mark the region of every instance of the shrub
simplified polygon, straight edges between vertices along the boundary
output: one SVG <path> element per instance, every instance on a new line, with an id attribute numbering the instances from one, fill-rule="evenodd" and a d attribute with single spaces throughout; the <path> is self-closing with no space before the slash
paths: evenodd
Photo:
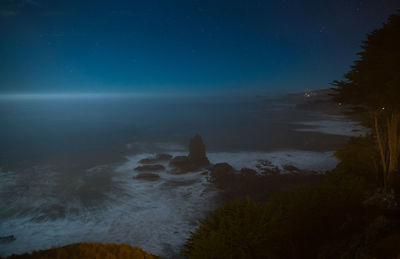
<path id="1" fill-rule="evenodd" d="M 327 181 L 316 187 L 301 187 L 284 191 L 274 196 L 266 203 L 259 203 L 249 200 L 236 202 L 224 205 L 201 221 L 198 229 L 189 238 L 182 249 L 182 253 L 190 258 L 312 258 L 317 256 L 319 248 L 334 240 L 358 231 L 364 226 L 363 215 L 363 210 L 361 206 L 362 194 L 362 188 L 357 187 L 357 182 L 344 181 L 339 183 Z"/>
<path id="2" fill-rule="evenodd" d="M 269 257 L 268 251 L 264 249 L 266 242 L 264 234 L 267 230 L 268 218 L 268 214 L 265 205 L 261 203 L 254 202 L 249 199 L 245 201 L 238 201 L 226 204 L 222 206 L 212 213 L 210 213 L 200 222 L 200 226 L 189 238 L 186 242 L 181 253 L 189 258 L 262 258 Z"/>
<path id="3" fill-rule="evenodd" d="M 379 155 L 376 146 L 375 140 L 372 135 L 367 135 L 365 136 L 355 137 L 351 137 L 347 143 L 337 150 L 334 154 L 340 161 L 334 171 L 339 172 L 348 176 L 355 176 L 365 181 L 374 185 L 379 185 L 381 180 L 378 173 L 379 163 Z"/>
<path id="4" fill-rule="evenodd" d="M 157 257 L 145 252 L 139 248 L 135 247 L 125 244 L 117 244 L 85 243 L 76 243 L 78 244 L 73 244 L 62 247 L 56 247 L 46 250 L 35 251 L 30 254 L 13 255 L 8 258 L 13 259 L 36 259 L 34 258 L 47 259 L 58 258 L 58 259 L 81 258 L 92 259 L 103 258 L 107 258 L 111 259 L 118 258 L 146 259 L 159 258 Z"/>

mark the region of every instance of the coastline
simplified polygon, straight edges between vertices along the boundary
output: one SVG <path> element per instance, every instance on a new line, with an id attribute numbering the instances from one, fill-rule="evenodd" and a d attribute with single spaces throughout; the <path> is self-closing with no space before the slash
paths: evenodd
<path id="1" fill-rule="evenodd" d="M 138 166 L 138 161 L 159 152 L 165 152 L 176 156 L 185 154 L 187 149 L 186 145 L 164 142 L 148 145 L 142 142 L 135 142 L 116 149 L 105 148 L 94 152 L 84 152 L 37 161 L 27 168 L 20 174 L 13 174 L 6 169 L 1 173 L 7 176 L 7 188 L 3 190 L 2 195 L 7 195 L 7 190 L 18 191 L 25 199 L 9 203 L 14 205 L 3 211 L 3 215 L 9 213 L 16 216 L 13 220 L 2 223 L 1 237 L 13 234 L 18 238 L 8 245 L 0 244 L 0 255 L 6 256 L 13 252 L 19 253 L 82 241 L 123 242 L 138 246 L 151 253 L 173 258 L 189 234 L 197 225 L 197 221 L 207 212 L 217 206 L 218 190 L 207 182 L 207 177 L 198 172 L 181 175 L 174 175 L 167 172 L 160 172 L 160 180 L 153 182 L 145 182 L 132 179 L 136 174 L 133 169 Z M 273 148 L 269 150 L 247 149 L 222 150 L 206 149 L 211 163 L 229 162 L 237 171 L 246 166 L 257 170 L 256 164 L 261 160 L 267 160 L 280 169 L 282 173 L 286 173 L 284 166 L 290 165 L 303 170 L 308 170 L 323 174 L 325 170 L 334 168 L 337 162 L 332 155 L 336 148 L 346 141 L 351 134 L 335 134 L 345 128 L 354 127 L 354 123 L 347 124 L 341 121 L 344 117 L 309 109 L 304 113 L 309 114 L 305 123 L 289 123 L 290 137 L 285 140 L 288 146 L 292 145 L 294 148 Z M 57 234 L 57 229 L 63 229 L 70 225 L 69 232 L 62 235 Z M 284 109 L 302 109 L 295 103 L 289 103 Z M 27 175 L 34 181 L 25 184 Z M 24 213 L 18 212 L 18 206 L 24 207 Z M 332 124 L 320 123 L 331 120 Z M 331 131 L 326 131 L 327 125 Z"/>

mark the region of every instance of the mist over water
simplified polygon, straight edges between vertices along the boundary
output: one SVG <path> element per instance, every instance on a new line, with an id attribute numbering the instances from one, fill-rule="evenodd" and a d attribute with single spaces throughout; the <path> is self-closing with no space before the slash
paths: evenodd
<path id="1" fill-rule="evenodd" d="M 139 181 L 133 178 L 138 161 L 155 153 L 186 154 L 189 138 L 198 133 L 202 136 L 211 162 L 228 162 L 237 167 L 252 167 L 257 159 L 269 159 L 278 164 L 289 163 L 315 170 L 336 164 L 330 153 L 343 143 L 347 137 L 336 135 L 327 135 L 318 131 L 313 123 L 327 120 L 326 115 L 295 109 L 293 105 L 271 98 L 220 96 L 209 97 L 175 96 L 82 96 L 78 97 L 48 96 L 44 98 L 0 98 L 0 175 L 0 236 L 15 235 L 16 241 L 0 244 L 0 256 L 18 253 L 81 241 L 123 242 L 142 247 L 152 253 L 170 256 L 177 252 L 187 236 L 197 226 L 197 221 L 205 212 L 214 208 L 217 192 L 199 171 L 182 175 L 174 175 L 166 170 L 159 173 L 160 180 L 153 182 Z M 334 122 L 340 123 L 341 118 L 330 118 Z"/>
<path id="2" fill-rule="evenodd" d="M 226 151 L 255 150 L 271 150 L 283 148 L 320 149 L 330 150 L 330 147 L 308 145 L 303 135 L 292 130 L 296 121 L 308 120 L 316 116 L 293 109 L 280 102 L 253 97 L 244 98 L 219 96 L 213 97 L 153 97 L 149 96 L 140 98 L 130 97 L 85 96 L 78 98 L 49 98 L 19 98 L 0 99 L 0 112 L 2 122 L 0 126 L 1 162 L 6 163 L 60 155 L 71 155 L 84 152 L 115 149 L 124 150 L 129 144 L 130 152 L 140 151 L 144 144 L 150 146 L 155 143 L 163 143 L 187 145 L 188 139 L 196 133 L 201 134 L 206 143 L 208 150 Z"/>

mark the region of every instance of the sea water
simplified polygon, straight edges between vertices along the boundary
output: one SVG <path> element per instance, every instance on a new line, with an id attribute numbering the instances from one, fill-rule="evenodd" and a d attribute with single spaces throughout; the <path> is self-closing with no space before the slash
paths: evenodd
<path id="1" fill-rule="evenodd" d="M 198 96 L 72 95 L 7 96 L 0 99 L 0 236 L 15 235 L 16 241 L 0 243 L 0 257 L 82 241 L 126 243 L 140 247 L 154 254 L 173 257 L 206 212 L 215 209 L 218 190 L 208 183 L 202 171 L 177 175 L 169 172 L 168 163 L 163 164 L 168 169 L 158 173 L 161 179 L 154 181 L 146 181 L 134 179 L 139 160 L 161 152 L 176 155 L 187 155 L 189 139 L 196 134 L 201 134 L 211 163 L 228 162 L 238 169 L 245 167 L 255 168 L 257 161 L 267 159 L 280 168 L 285 164 L 291 164 L 302 169 L 308 169 L 322 172 L 335 166 L 337 160 L 331 156 L 333 151 L 345 141 L 350 129 L 357 125 L 341 116 L 329 116 L 323 113 L 298 110 L 295 106 L 275 98 L 232 96 Z"/>

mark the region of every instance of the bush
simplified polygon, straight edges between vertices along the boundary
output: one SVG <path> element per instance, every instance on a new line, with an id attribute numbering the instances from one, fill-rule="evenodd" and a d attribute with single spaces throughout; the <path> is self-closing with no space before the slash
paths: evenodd
<path id="1" fill-rule="evenodd" d="M 14 259 L 49 259 L 56 258 L 60 259 L 79 258 L 91 259 L 104 258 L 114 259 L 119 258 L 146 259 L 159 258 L 157 257 L 145 252 L 139 248 L 135 247 L 125 244 L 116 244 L 86 243 L 76 243 L 78 244 L 73 244 L 62 247 L 57 247 L 46 250 L 35 251 L 30 254 L 14 255 L 7 258 Z"/>
<path id="2" fill-rule="evenodd" d="M 382 215 L 377 217 L 369 223 L 362 232 L 356 234 L 343 239 L 332 242 L 320 249 L 319 258 L 334 258 L 349 259 L 358 258 L 362 259 L 385 258 L 397 258 L 400 254 L 400 250 L 399 246 L 400 242 L 399 227 L 400 227 L 399 222 L 391 220 Z"/>
<path id="3" fill-rule="evenodd" d="M 190 258 L 316 258 L 319 248 L 334 240 L 358 231 L 364 227 L 364 212 L 361 205 L 362 195 L 362 188 L 358 187 L 357 182 L 339 182 L 332 183 L 328 181 L 316 187 L 300 187 L 282 192 L 274 196 L 266 203 L 257 203 L 250 200 L 238 201 L 222 206 L 202 220 L 198 229 L 192 234 L 185 244 L 182 253 Z"/>
<path id="4" fill-rule="evenodd" d="M 245 201 L 238 201 L 223 205 L 214 212 L 209 214 L 200 222 L 200 226 L 190 237 L 186 242 L 182 250 L 182 254 L 190 258 L 264 258 L 270 256 L 264 248 L 266 244 L 266 240 L 263 234 L 267 231 L 267 213 L 265 205 L 261 203 L 254 202 L 249 199 Z"/>
<path id="5" fill-rule="evenodd" d="M 375 185 L 379 185 L 381 180 L 378 173 L 379 163 L 379 156 L 375 141 L 372 135 L 367 135 L 365 136 L 355 137 L 351 137 L 347 143 L 337 150 L 334 154 L 340 161 L 334 171 L 339 172 L 348 176 L 354 176 L 359 178 L 368 183 Z"/>
<path id="6" fill-rule="evenodd" d="M 364 212 L 361 204 L 362 196 L 362 189 L 357 187 L 356 183 L 343 182 L 339 184 L 333 184 L 327 182 L 317 187 L 309 188 L 298 188 L 286 191 L 279 194 L 272 198 L 267 204 L 268 209 L 271 213 L 269 228 L 267 234 L 270 235 L 270 242 L 274 242 L 274 249 L 273 253 L 278 257 L 291 258 L 315 258 L 318 254 L 319 248 L 333 240 L 340 239 L 362 229 L 365 221 Z"/>

